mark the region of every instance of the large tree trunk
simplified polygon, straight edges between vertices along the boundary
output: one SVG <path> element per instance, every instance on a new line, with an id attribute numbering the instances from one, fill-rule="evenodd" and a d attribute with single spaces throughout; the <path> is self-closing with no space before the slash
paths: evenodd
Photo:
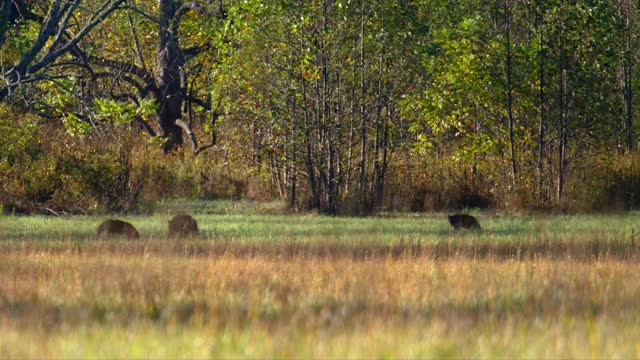
<path id="1" fill-rule="evenodd" d="M 183 101 L 181 91 L 181 69 L 184 63 L 184 57 L 179 46 L 178 28 L 176 14 L 181 5 L 181 1 L 171 0 L 158 0 L 159 21 L 158 26 L 158 82 L 159 94 L 157 115 L 158 135 L 166 139 L 163 148 L 165 153 L 171 152 L 174 148 L 183 144 L 182 131 L 181 127 L 176 124 L 176 120 L 181 118 L 182 105 Z"/>
<path id="2" fill-rule="evenodd" d="M 13 7 L 12 4 L 12 0 L 2 0 L 0 3 L 0 47 L 4 43 L 6 31 L 7 30 L 11 15 L 11 11 Z"/>

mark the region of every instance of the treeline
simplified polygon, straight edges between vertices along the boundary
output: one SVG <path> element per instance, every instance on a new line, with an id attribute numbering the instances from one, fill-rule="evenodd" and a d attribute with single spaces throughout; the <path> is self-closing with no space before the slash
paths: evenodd
<path id="1" fill-rule="evenodd" d="M 637 100 L 640 15 L 637 3 L 629 0 L 589 1 L 516 0 L 292 1 L 99 1 L 37 1 L 3 0 L 0 33 L 2 60 L 0 164 L 6 180 L 1 187 L 3 201 L 62 210 L 130 209 L 164 196 L 282 198 L 294 209 L 316 209 L 324 213 L 368 213 L 381 209 L 422 211 L 466 207 L 542 210 L 600 210 L 636 208 L 640 203 L 640 156 L 637 152 Z"/>

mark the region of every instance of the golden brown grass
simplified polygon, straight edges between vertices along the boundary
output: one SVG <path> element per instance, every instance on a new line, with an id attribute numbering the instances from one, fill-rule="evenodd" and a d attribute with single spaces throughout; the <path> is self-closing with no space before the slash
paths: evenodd
<path id="1" fill-rule="evenodd" d="M 293 357 L 298 358 L 461 358 L 523 358 L 634 358 L 640 356 L 640 280 L 640 254 L 633 233 L 603 220 L 602 232 L 591 222 L 575 220 L 571 230 L 540 231 L 518 228 L 503 232 L 490 222 L 482 233 L 457 233 L 428 228 L 422 233 L 412 233 L 415 219 L 388 219 L 385 225 L 396 225 L 399 236 L 382 232 L 375 225 L 363 220 L 338 219 L 334 224 L 325 218 L 305 219 L 308 225 L 317 227 L 317 234 L 291 235 L 286 218 L 263 218 L 263 224 L 272 223 L 277 235 L 251 232 L 251 225 L 234 225 L 235 238 L 205 237 L 178 241 L 147 235 L 141 241 L 104 240 L 63 235 L 46 237 L 47 228 L 32 228 L 19 236 L 8 234 L 0 243 L 0 358 L 177 358 Z M 28 220 L 8 219 L 8 229 L 21 229 Z M 335 237 L 343 228 L 354 240 Z M 91 233 L 91 229 L 69 226 L 70 230 Z M 633 217 L 622 223 L 634 225 Z M 205 228 L 216 223 L 203 221 Z"/>
<path id="2" fill-rule="evenodd" d="M 384 257 L 361 258 L 296 256 L 279 258 L 257 253 L 244 256 L 217 254 L 195 256 L 169 255 L 153 252 L 131 253 L 125 244 L 105 254 L 93 253 L 17 250 L 0 253 L 0 328 L 17 342 L 10 346 L 7 340 L 0 341 L 0 356 L 65 356 L 101 337 L 114 337 L 124 348 L 111 348 L 98 342 L 79 354 L 125 356 L 152 354 L 159 355 L 298 356 L 306 351 L 308 356 L 380 356 L 419 356 L 436 355 L 467 356 L 479 351 L 492 355 L 529 350 L 535 355 L 607 355 L 609 351 L 624 351 L 625 355 L 637 355 L 634 343 L 624 343 L 628 336 L 614 331 L 614 327 L 622 326 L 633 330 L 631 339 L 639 339 L 640 332 L 632 326 L 639 318 L 640 282 L 636 281 L 640 263 L 617 260 L 580 261 L 540 258 L 523 261 L 453 257 L 441 260 L 409 254 Z M 555 332 L 555 351 L 549 352 L 540 339 L 549 337 L 543 324 Z M 34 336 L 43 345 L 41 353 L 22 340 L 22 335 Z M 216 345 L 225 335 L 235 339 L 229 344 Z M 203 349 L 193 343 L 191 336 L 201 339 Z M 127 345 L 128 333 L 139 344 Z M 517 341 L 531 341 L 532 349 Z M 154 340 L 161 349 L 149 348 Z M 598 349 L 588 348 L 594 340 Z M 180 353 L 182 345 L 190 351 Z M 245 349 L 252 343 L 255 351 Z M 192 335 L 183 338 L 182 331 Z"/>

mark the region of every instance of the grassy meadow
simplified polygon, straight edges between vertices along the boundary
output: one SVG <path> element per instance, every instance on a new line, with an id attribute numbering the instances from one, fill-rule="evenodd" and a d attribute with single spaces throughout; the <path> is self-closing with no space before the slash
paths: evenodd
<path id="1" fill-rule="evenodd" d="M 95 230 L 104 217 L 0 217 L 0 358 L 263 358 L 267 357 L 324 358 L 514 358 L 637 358 L 640 352 L 640 214 L 553 216 L 509 216 L 477 214 L 484 230 L 454 232 L 443 214 L 407 214 L 366 218 L 333 218 L 314 215 L 283 215 L 276 205 L 223 202 L 168 204 L 155 216 L 120 216 L 138 228 L 142 238 L 137 241 L 96 239 Z M 186 208 L 193 213 L 202 232 L 199 238 L 174 240 L 166 239 L 167 221 L 173 212 Z"/>

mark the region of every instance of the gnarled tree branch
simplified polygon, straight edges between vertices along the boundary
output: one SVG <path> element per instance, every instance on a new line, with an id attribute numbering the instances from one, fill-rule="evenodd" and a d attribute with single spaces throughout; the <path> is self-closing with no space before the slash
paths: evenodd
<path id="1" fill-rule="evenodd" d="M 54 0 L 49 7 L 46 17 L 42 19 L 39 33 L 35 41 L 18 62 L 2 75 L 5 84 L 0 89 L 0 101 L 10 94 L 13 89 L 21 84 L 32 79 L 42 78 L 38 73 L 54 64 L 57 59 L 67 53 L 77 51 L 79 42 L 93 29 L 102 22 L 114 11 L 120 8 L 124 0 L 104 0 L 98 8 L 93 10 L 89 20 L 75 35 L 71 35 L 67 32 L 69 21 L 74 17 L 76 12 L 80 7 L 81 0 L 66 1 L 62 0 Z M 6 0 L 2 2 L 4 14 Z M 43 54 L 40 59 L 36 60 L 39 54 Z M 3 20 L 6 15 L 2 15 Z"/>

